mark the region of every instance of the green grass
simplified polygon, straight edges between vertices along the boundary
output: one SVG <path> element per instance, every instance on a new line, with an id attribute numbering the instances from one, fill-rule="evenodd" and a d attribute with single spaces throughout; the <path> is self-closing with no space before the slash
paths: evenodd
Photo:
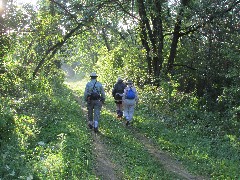
<path id="1" fill-rule="evenodd" d="M 120 170 L 122 173 L 123 179 L 177 179 L 177 176 L 167 171 L 160 162 L 154 159 L 144 147 L 144 144 L 138 140 L 136 138 L 132 133 L 131 130 L 127 129 L 123 123 L 116 120 L 112 113 L 106 110 L 105 109 L 102 113 L 101 131 L 102 133 L 101 137 L 111 154 L 112 160 L 119 167 L 121 167 Z"/>
<path id="2" fill-rule="evenodd" d="M 178 159 L 183 162 L 186 168 L 191 172 L 208 177 L 210 177 L 213 179 L 236 179 L 240 178 L 240 173 L 239 171 L 240 163 L 239 159 L 240 155 L 240 144 L 234 135 L 232 139 L 227 135 L 222 137 L 218 136 L 215 137 L 211 136 L 207 136 L 206 133 L 198 129 L 198 126 L 194 126 L 191 124 L 186 124 L 185 126 L 173 128 L 163 117 L 156 118 L 150 114 L 137 111 L 135 115 L 135 122 L 134 126 L 138 129 L 140 133 L 144 134 L 152 138 L 159 147 L 159 148 L 167 151 L 171 153 Z"/>
<path id="3" fill-rule="evenodd" d="M 217 134 L 212 133 L 211 129 L 205 128 L 198 124 L 194 125 L 190 123 L 183 126 L 176 126 L 176 120 L 169 116 L 164 116 L 164 114 L 154 114 L 145 110 L 146 108 L 141 104 L 136 109 L 134 116 L 133 129 L 153 140 L 154 143 L 162 150 L 166 151 L 171 154 L 173 158 L 177 159 L 182 162 L 186 169 L 193 174 L 198 174 L 213 179 L 240 179 L 240 173 L 239 169 L 240 165 L 240 144 L 239 140 L 236 136 L 225 134 L 221 136 Z M 110 98 L 106 106 L 109 112 L 114 112 L 115 108 L 115 105 L 112 99 Z"/>
<path id="4" fill-rule="evenodd" d="M 4 108 L 8 110 L 7 116 L 1 111 L 1 117 L 7 118 L 11 120 L 12 124 L 9 132 L 1 131 L 7 134 L 6 138 L 1 138 L 0 175 L 0 180 L 18 179 L 97 179 L 93 171 L 96 161 L 94 156 L 92 143 L 93 139 L 92 135 L 86 125 L 86 120 L 80 106 L 75 100 L 70 89 L 63 88 L 59 88 L 49 93 L 29 94 L 27 97 L 13 101 L 9 100 L 4 104 Z M 154 113 L 149 112 L 144 104 L 139 104 L 139 107 L 136 109 L 132 128 L 136 131 L 152 139 L 156 146 L 161 150 L 167 151 L 174 158 L 182 162 L 186 169 L 192 173 L 209 177 L 212 179 L 240 179 L 240 173 L 239 169 L 240 165 L 240 145 L 238 137 L 232 134 L 221 132 L 220 134 L 216 133 L 209 127 L 205 127 L 200 123 L 191 123 L 191 120 L 180 120 L 184 115 L 184 111 L 176 120 L 176 111 L 174 116 Z M 145 148 L 144 144 L 136 138 L 131 128 L 127 128 L 119 121 L 114 117 L 115 107 L 114 101 L 109 94 L 107 100 L 102 112 L 100 126 L 100 138 L 106 147 L 112 162 L 116 165 L 118 173 L 124 179 L 180 179 L 165 169 Z M 81 97 L 87 80 L 82 81 L 75 79 L 65 83 Z M 182 121 L 179 125 L 177 121 Z"/>
<path id="5" fill-rule="evenodd" d="M 0 179 L 55 179 L 95 179 L 93 168 L 95 162 L 92 152 L 92 139 L 86 125 L 86 120 L 83 115 L 80 107 L 71 95 L 70 91 L 66 89 L 62 89 L 62 93 L 49 96 L 46 94 L 39 94 L 26 98 L 21 102 L 19 101 L 17 105 L 16 104 L 18 113 L 14 117 L 15 127 L 10 139 L 3 143 L 1 145 Z"/>

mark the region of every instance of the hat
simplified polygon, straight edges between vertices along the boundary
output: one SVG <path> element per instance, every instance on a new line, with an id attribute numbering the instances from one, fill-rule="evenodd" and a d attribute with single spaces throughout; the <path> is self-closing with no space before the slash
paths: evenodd
<path id="1" fill-rule="evenodd" d="M 94 72 L 93 71 L 90 75 L 90 77 L 98 77 L 96 73 Z"/>
<path id="2" fill-rule="evenodd" d="M 128 84 L 133 84 L 133 81 L 131 80 L 129 80 L 125 83 Z"/>
<path id="3" fill-rule="evenodd" d="M 118 77 L 117 81 L 123 81 L 121 77 Z"/>

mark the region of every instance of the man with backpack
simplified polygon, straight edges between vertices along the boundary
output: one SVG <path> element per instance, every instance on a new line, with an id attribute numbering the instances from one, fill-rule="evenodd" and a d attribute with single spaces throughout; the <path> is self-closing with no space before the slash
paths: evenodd
<path id="1" fill-rule="evenodd" d="M 135 87 L 133 86 L 133 82 L 130 80 L 128 80 L 126 84 L 127 84 L 127 86 L 124 90 L 123 98 L 124 110 L 124 116 L 126 120 L 126 126 L 130 125 L 130 123 L 133 117 L 134 111 L 134 109 L 136 105 L 138 102 L 138 94 Z"/>
<path id="2" fill-rule="evenodd" d="M 101 83 L 97 81 L 97 74 L 94 72 L 90 74 L 91 80 L 86 85 L 84 95 L 84 99 L 87 103 L 88 117 L 88 125 L 90 129 L 94 128 L 94 132 L 98 132 L 98 126 L 99 128 L 98 122 L 99 124 L 100 115 L 103 102 L 104 104 L 105 98 L 105 94 L 104 89 Z"/>
<path id="3" fill-rule="evenodd" d="M 122 99 L 124 91 L 124 90 L 126 87 L 126 85 L 120 77 L 119 77 L 117 81 L 112 90 L 112 96 L 114 97 L 116 105 L 116 109 L 117 117 L 120 118 L 123 116 L 123 108 Z"/>

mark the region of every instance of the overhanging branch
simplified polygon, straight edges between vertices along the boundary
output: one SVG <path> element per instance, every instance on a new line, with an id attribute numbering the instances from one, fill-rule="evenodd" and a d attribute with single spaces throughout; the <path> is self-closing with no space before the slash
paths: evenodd
<path id="1" fill-rule="evenodd" d="M 209 23 L 213 20 L 220 17 L 226 13 L 230 11 L 236 6 L 240 3 L 240 0 L 239 0 L 234 3 L 228 8 L 222 11 L 217 12 L 213 14 L 206 20 L 201 24 L 191 26 L 187 28 L 188 30 L 184 32 L 180 32 L 179 35 L 180 37 L 188 34 L 194 32 L 203 27 Z"/>

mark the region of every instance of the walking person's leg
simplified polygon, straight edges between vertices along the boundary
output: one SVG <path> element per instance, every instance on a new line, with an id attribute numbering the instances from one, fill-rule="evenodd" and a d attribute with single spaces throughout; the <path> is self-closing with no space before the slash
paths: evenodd
<path id="1" fill-rule="evenodd" d="M 131 106 L 127 105 L 125 106 L 124 107 L 124 112 L 125 116 L 124 114 L 126 121 L 126 125 L 129 125 L 129 117 L 130 119 L 129 108 Z"/>
<path id="2" fill-rule="evenodd" d="M 116 103 L 116 109 L 117 115 L 119 118 L 120 109 L 118 100 Z"/>
<path id="3" fill-rule="evenodd" d="M 99 123 L 101 111 L 102 106 L 102 102 L 101 102 L 97 100 L 94 102 L 94 131 L 97 132 L 98 132 Z"/>
<path id="4" fill-rule="evenodd" d="M 123 115 L 123 107 L 122 100 L 119 105 L 119 116 L 122 117 Z"/>
<path id="5" fill-rule="evenodd" d="M 129 105 L 129 122 L 131 122 L 133 118 L 134 111 L 135 105 L 131 105 L 130 107 Z"/>
<path id="6" fill-rule="evenodd" d="M 93 104 L 94 103 L 90 102 L 87 104 L 88 116 L 88 125 L 91 130 L 93 127 Z"/>

